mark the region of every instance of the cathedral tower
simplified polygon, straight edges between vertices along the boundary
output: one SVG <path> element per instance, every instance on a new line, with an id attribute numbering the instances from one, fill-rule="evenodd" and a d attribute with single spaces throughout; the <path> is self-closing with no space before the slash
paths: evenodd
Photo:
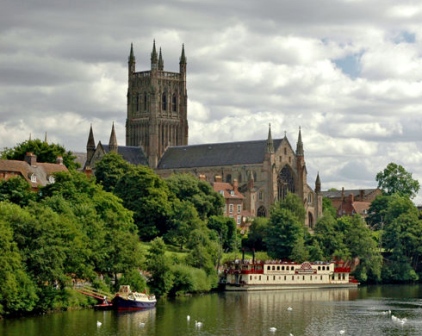
<path id="1" fill-rule="evenodd" d="M 132 44 L 131 46 L 128 64 L 127 118 L 126 123 L 126 146 L 141 146 L 147 156 L 150 168 L 156 168 L 159 160 L 168 146 L 179 146 L 188 144 L 187 96 L 186 83 L 186 59 L 183 45 L 179 65 L 179 72 L 172 72 L 164 71 L 164 64 L 161 47 L 158 54 L 154 40 L 151 56 L 151 71 L 136 72 L 136 63 Z"/>

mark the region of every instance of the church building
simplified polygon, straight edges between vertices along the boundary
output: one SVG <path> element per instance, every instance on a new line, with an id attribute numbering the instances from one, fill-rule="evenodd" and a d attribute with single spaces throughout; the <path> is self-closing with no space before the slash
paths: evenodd
<path id="1" fill-rule="evenodd" d="M 99 142 L 96 146 L 91 125 L 87 145 L 87 158 L 85 170 L 95 169 L 95 162 L 108 152 L 117 152 L 126 160 L 133 164 L 149 165 L 159 175 L 165 178 L 175 173 L 190 173 L 211 183 L 218 182 L 231 183 L 243 196 L 243 209 L 252 217 L 260 216 L 265 217 L 269 216 L 272 203 L 282 199 L 290 192 L 297 194 L 302 200 L 307 213 L 305 225 L 312 230 L 318 218 L 322 216 L 322 202 L 321 183 L 318 173 L 314 189 L 307 184 L 307 173 L 301 129 L 299 131 L 295 150 L 291 145 L 286 135 L 279 139 L 273 139 L 270 125 L 266 139 L 261 140 L 193 145 L 188 145 L 188 127 L 186 77 L 187 61 L 183 45 L 179 63 L 179 72 L 164 71 L 164 62 L 161 47 L 158 54 L 154 40 L 151 56 L 151 70 L 136 72 L 136 63 L 132 44 L 128 61 L 128 82 L 126 132 L 126 146 L 119 146 L 113 125 L 108 145 Z"/>

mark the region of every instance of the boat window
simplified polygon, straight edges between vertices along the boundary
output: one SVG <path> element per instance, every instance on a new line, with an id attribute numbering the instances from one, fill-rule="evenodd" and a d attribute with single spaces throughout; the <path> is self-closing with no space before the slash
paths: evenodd
<path id="1" fill-rule="evenodd" d="M 280 266 L 277 266 L 277 271 L 281 270 L 280 269 Z"/>
<path id="2" fill-rule="evenodd" d="M 284 280 L 286 280 L 286 276 L 284 276 Z"/>
<path id="3" fill-rule="evenodd" d="M 294 280 L 294 276 L 292 276 L 292 280 Z"/>
<path id="4" fill-rule="evenodd" d="M 305 280 L 305 276 L 303 276 L 303 280 Z"/>
<path id="5" fill-rule="evenodd" d="M 285 269 L 285 267 L 283 265 L 282 268 L 283 272 Z"/>
<path id="6" fill-rule="evenodd" d="M 267 270 L 270 270 L 272 268 L 269 266 L 267 266 Z"/>
<path id="7" fill-rule="evenodd" d="M 273 278 L 274 282 L 276 280 L 276 276 L 274 276 Z"/>
<path id="8" fill-rule="evenodd" d="M 272 270 L 275 270 L 275 266 L 272 266 Z"/>
<path id="9" fill-rule="evenodd" d="M 318 266 L 318 271 L 322 270 L 321 269 L 321 266 Z"/>
<path id="10" fill-rule="evenodd" d="M 250 276 L 250 280 L 252 280 L 252 276 Z"/>

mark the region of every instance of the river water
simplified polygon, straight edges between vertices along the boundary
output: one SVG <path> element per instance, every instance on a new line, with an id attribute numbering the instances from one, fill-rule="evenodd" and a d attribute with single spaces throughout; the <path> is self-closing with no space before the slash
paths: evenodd
<path id="1" fill-rule="evenodd" d="M 267 335 L 322 336 L 330 335 L 379 336 L 383 335 L 394 336 L 422 335 L 422 285 L 410 286 L 372 286 L 355 289 L 339 289 L 305 290 L 247 293 L 219 293 L 185 297 L 172 300 L 161 299 L 154 310 L 126 313 L 119 313 L 112 311 L 95 311 L 90 309 L 58 313 L 35 317 L 0 321 L 0 335 L 11 336 L 138 336 L 194 335 L 245 336 Z M 195 321 L 203 322 L 201 327 L 196 326 Z M 269 330 L 276 327 L 275 331 Z"/>

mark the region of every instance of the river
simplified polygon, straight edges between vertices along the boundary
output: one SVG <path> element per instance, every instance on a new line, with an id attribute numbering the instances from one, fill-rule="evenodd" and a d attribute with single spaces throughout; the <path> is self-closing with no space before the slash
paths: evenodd
<path id="1" fill-rule="evenodd" d="M 119 313 L 112 311 L 95 311 L 91 309 L 79 310 L 33 317 L 0 321 L 0 335 L 9 336 L 130 336 L 146 335 L 150 336 L 185 335 L 251 336 L 264 335 L 324 336 L 328 335 L 379 336 L 383 335 L 390 336 L 422 335 L 422 286 L 413 285 L 409 286 L 371 286 L 354 289 L 336 289 L 241 293 L 220 293 L 191 296 L 169 300 L 161 299 L 154 310 L 126 313 Z M 203 322 L 201 327 L 196 326 L 195 321 Z"/>

